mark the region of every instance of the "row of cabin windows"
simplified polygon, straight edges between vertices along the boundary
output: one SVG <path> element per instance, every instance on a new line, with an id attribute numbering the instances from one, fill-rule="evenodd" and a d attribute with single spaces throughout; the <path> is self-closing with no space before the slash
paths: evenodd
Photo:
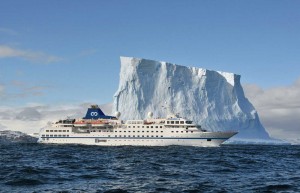
<path id="1" fill-rule="evenodd" d="M 131 132 L 136 133 L 134 132 L 140 133 L 140 132 L 144 133 L 145 131 L 127 131 L 123 131 L 125 133 L 128 132 L 129 133 Z M 101 130 L 91 130 L 90 132 L 101 132 Z M 102 132 L 113 132 L 112 130 L 108 130 L 108 131 L 103 130 Z M 145 132 L 150 133 L 148 132 L 154 133 L 154 131 L 147 131 Z M 170 131 L 173 133 L 175 132 L 178 133 L 180 132 L 178 131 Z M 114 132 L 117 132 L 121 133 L 122 131 L 121 130 L 117 131 Z M 184 131 L 180 131 L 182 133 L 184 133 Z M 185 131 L 187 134 L 189 131 Z M 157 133 L 160 131 L 155 131 Z M 189 132 L 193 133 L 193 131 L 191 131 Z M 87 132 L 89 132 L 89 131 L 88 129 Z M 163 131 L 160 132 L 163 133 Z"/>
<path id="2" fill-rule="evenodd" d="M 147 136 L 144 135 L 140 135 L 142 136 L 138 135 L 137 136 L 135 135 L 130 136 L 132 135 L 122 135 L 124 136 L 120 135 L 119 136 L 120 137 L 153 137 L 151 138 L 156 137 L 160 137 L 158 136 L 160 135 L 153 136 L 155 135 L 148 136 L 150 135 L 145 135 Z M 115 135 L 115 137 L 119 137 L 117 136 L 119 135 Z M 163 135 L 160 136 L 161 137 L 163 137 Z M 108 137 L 110 137 L 109 135 Z"/>
<path id="3" fill-rule="evenodd" d="M 46 132 L 69 132 L 69 130 L 46 130 Z"/>
<path id="4" fill-rule="evenodd" d="M 136 133 L 142 132 L 143 133 L 145 132 L 150 133 L 148 132 L 154 133 L 154 131 L 133 131 L 132 130 L 133 133 L 138 132 Z M 126 132 L 130 133 L 131 131 L 127 131 L 123 131 L 125 134 Z M 114 132 L 123 132 L 121 130 L 117 131 Z M 155 131 L 157 134 L 159 131 Z M 163 131 L 161 131 L 159 132 L 163 133 Z"/>
<path id="5" fill-rule="evenodd" d="M 141 126 L 141 128 L 164 128 L 161 126 Z M 140 128 L 140 126 L 132 126 L 132 128 Z M 131 128 L 131 126 L 126 126 L 129 128 Z"/>
<path id="6" fill-rule="evenodd" d="M 42 137 L 69 137 L 69 135 L 42 135 Z"/>
<path id="7" fill-rule="evenodd" d="M 150 133 L 148 132 L 154 133 L 154 132 L 158 133 L 159 131 L 123 131 L 124 133 L 129 132 L 127 133 L 133 132 L 133 133 L 137 132 L 138 133 L 142 132 L 143 134 L 145 132 Z M 101 130 L 103 131 L 99 130 L 90 130 L 92 131 L 88 130 L 86 131 L 89 132 L 113 132 L 113 130 Z M 118 130 L 120 131 L 114 131 L 117 132 L 122 132 L 122 130 Z M 163 133 L 163 131 L 161 131 L 159 132 Z"/>
<path id="8" fill-rule="evenodd" d="M 179 133 L 179 131 L 176 131 L 176 133 Z M 170 131 L 173 133 L 174 133 L 174 131 Z M 182 134 L 184 131 L 181 131 Z M 188 131 L 185 132 L 188 133 Z M 193 131 L 190 132 L 193 133 Z"/>
<path id="9" fill-rule="evenodd" d="M 182 121 L 167 121 L 167 124 L 184 124 L 184 123 L 188 124 L 192 124 L 192 121 L 184 121 L 186 122 Z"/>
<path id="10" fill-rule="evenodd" d="M 168 126 L 169 129 L 170 127 L 173 128 L 187 128 L 185 126 L 181 126 L 171 125 L 173 126 Z"/>
<path id="11" fill-rule="evenodd" d="M 159 136 L 159 135 L 154 136 L 154 135 L 149 136 L 148 134 L 147 136 L 141 135 L 142 136 L 138 135 L 137 136 L 135 135 L 131 135 L 133 136 L 129 135 L 118 135 L 120 136 L 116 135 L 114 136 L 117 137 L 153 137 L 151 138 L 155 137 L 159 137 Z M 111 137 L 109 134 L 108 137 Z M 163 137 L 163 135 L 160 136 L 161 137 Z"/>
<path id="12" fill-rule="evenodd" d="M 56 125 L 56 127 L 73 127 L 73 125 Z"/>
<path id="13" fill-rule="evenodd" d="M 113 132 L 113 130 L 91 130 L 90 132 Z M 88 129 L 87 132 L 89 132 L 89 131 Z"/>

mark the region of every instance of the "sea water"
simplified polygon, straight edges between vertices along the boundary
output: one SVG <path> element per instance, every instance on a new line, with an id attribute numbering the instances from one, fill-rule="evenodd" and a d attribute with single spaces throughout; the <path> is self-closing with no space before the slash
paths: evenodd
<path id="1" fill-rule="evenodd" d="M 237 192 L 300 192 L 300 146 L 290 146 L 276 145 L 272 146 L 262 145 L 224 145 L 212 148 L 175 146 L 161 147 L 134 147 L 130 146 L 118 147 L 105 147 L 81 145 L 56 145 L 34 144 L 16 144 L 0 145 L 0 192 L 108 192 Z"/>

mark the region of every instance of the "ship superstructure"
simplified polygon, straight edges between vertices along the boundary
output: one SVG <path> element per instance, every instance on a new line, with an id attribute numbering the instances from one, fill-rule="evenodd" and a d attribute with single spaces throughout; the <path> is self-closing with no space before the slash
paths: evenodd
<path id="1" fill-rule="evenodd" d="M 152 118 L 152 113 L 149 113 L 149 118 L 145 120 L 128 120 L 124 122 L 118 119 L 121 113 L 117 113 L 116 116 L 106 116 L 97 105 L 92 105 L 88 110 L 85 117 L 78 119 L 65 119 L 51 124 L 51 126 L 43 128 L 40 133 L 38 142 L 43 143 L 74 144 L 100 145 L 105 146 L 121 146 L 125 145 L 138 146 L 161 146 L 174 145 L 197 146 L 218 146 L 225 141 L 237 133 L 236 131 L 220 132 L 209 132 L 196 125 L 191 121 L 175 115 L 171 115 L 166 118 Z"/>

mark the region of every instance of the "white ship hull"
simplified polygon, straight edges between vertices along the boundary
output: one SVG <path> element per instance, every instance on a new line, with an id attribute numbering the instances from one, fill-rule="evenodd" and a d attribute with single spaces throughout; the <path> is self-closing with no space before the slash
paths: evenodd
<path id="1" fill-rule="evenodd" d="M 237 133 L 238 132 L 208 132 L 190 121 L 176 116 L 171 116 L 167 118 L 159 118 L 143 120 L 127 120 L 126 123 L 113 117 L 104 115 L 100 108 L 98 106 L 94 105 L 89 108 L 85 117 L 79 120 L 71 119 L 61 120 L 53 124 L 49 127 L 43 128 L 40 133 L 38 142 L 48 144 L 83 144 L 88 145 L 111 146 L 167 146 L 171 145 L 194 146 L 210 147 L 219 145 Z"/>
<path id="2" fill-rule="evenodd" d="M 88 145 L 111 146 L 167 146 L 171 145 L 190 146 L 214 147 L 219 145 L 237 133 L 235 132 L 195 132 L 191 134 L 184 134 L 173 135 L 166 133 L 163 135 L 144 135 L 144 137 L 130 137 L 127 135 L 126 137 L 122 136 L 109 136 L 109 138 L 107 134 L 94 134 L 88 133 L 86 134 L 70 133 L 68 137 L 64 136 L 58 137 L 40 136 L 38 142 L 42 143 L 65 144 L 81 144 Z"/>

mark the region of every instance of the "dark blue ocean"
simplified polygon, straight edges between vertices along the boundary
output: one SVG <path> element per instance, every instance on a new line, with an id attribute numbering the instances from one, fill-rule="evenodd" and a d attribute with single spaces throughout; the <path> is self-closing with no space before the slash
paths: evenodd
<path id="1" fill-rule="evenodd" d="M 300 146 L 277 146 L 255 145 L 225 145 L 215 148 L 187 147 L 174 146 L 164 147 L 106 147 L 75 145 L 53 145 L 31 144 L 9 144 L 0 146 L 0 186 L 1 192 L 99 192 L 184 192 L 188 193 L 203 192 L 300 192 Z"/>

